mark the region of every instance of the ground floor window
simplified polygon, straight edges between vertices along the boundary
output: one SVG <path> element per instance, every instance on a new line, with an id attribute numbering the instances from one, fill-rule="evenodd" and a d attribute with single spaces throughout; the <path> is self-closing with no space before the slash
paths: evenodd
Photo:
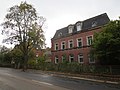
<path id="1" fill-rule="evenodd" d="M 90 54 L 88 54 L 88 57 L 89 63 L 95 63 L 95 61 L 94 57 Z"/>
<path id="2" fill-rule="evenodd" d="M 55 63 L 56 65 L 59 61 L 58 56 L 55 56 Z"/>
<path id="3" fill-rule="evenodd" d="M 72 55 L 69 55 L 69 62 L 74 62 L 74 55 L 70 54 Z"/>
<path id="4" fill-rule="evenodd" d="M 65 62 L 65 58 L 66 59 L 65 55 L 62 55 L 62 62 Z"/>
<path id="5" fill-rule="evenodd" d="M 78 57 L 78 63 L 84 63 L 83 58 L 83 54 L 79 54 Z"/>

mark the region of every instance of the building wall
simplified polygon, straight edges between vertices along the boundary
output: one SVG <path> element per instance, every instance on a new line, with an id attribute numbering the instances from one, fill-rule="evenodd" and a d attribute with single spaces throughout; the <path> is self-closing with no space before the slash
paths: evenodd
<path id="1" fill-rule="evenodd" d="M 90 47 L 88 46 L 87 45 L 87 36 L 91 36 L 92 35 L 93 36 L 95 32 L 99 32 L 101 28 L 100 27 L 92 30 L 88 30 L 87 32 L 80 32 L 76 34 L 72 35 L 72 33 L 70 36 L 62 38 L 56 39 L 54 40 L 53 38 L 51 41 L 52 46 L 51 44 L 52 48 L 51 47 L 52 54 L 52 62 L 56 62 L 53 60 L 55 60 L 55 56 L 58 56 L 59 62 L 62 62 L 62 57 L 61 59 L 62 55 L 66 55 L 66 59 L 69 60 L 69 55 L 72 54 L 74 55 L 74 61 L 78 62 L 78 54 L 80 53 L 84 54 L 83 55 L 84 64 L 89 64 L 88 55 L 90 51 Z M 77 48 L 77 38 L 79 38 L 82 37 L 83 47 L 79 48 Z M 70 40 L 73 39 L 74 46 L 73 44 L 74 47 L 71 49 L 68 48 L 68 41 Z M 64 41 L 66 42 L 65 46 L 66 45 L 65 47 L 67 47 L 63 50 L 61 50 L 61 42 Z M 55 50 L 55 43 L 59 43 L 58 44 L 59 49 L 57 50 Z"/>

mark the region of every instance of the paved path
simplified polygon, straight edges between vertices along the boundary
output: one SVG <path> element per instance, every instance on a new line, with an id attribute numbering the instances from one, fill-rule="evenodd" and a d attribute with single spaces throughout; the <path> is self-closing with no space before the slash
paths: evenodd
<path id="1" fill-rule="evenodd" d="M 54 76 L 54 75 L 41 72 L 41 73 L 26 72 L 22 72 L 19 70 L 4 68 L 0 68 L 0 90 L 120 90 L 120 88 L 118 88 L 115 86 L 111 84 L 100 83 L 98 82 L 94 82 L 86 80 L 81 80 L 73 78 L 62 77 L 58 76 Z"/>

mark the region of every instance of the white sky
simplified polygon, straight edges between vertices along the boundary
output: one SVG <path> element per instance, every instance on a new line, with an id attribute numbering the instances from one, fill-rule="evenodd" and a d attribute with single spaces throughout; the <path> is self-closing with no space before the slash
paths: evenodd
<path id="1" fill-rule="evenodd" d="M 118 18 L 120 15 L 120 0 L 26 0 L 27 2 L 28 3 L 33 5 L 33 7 L 35 7 L 40 16 L 42 16 L 46 18 L 47 20 L 45 24 L 45 28 L 44 28 L 46 40 L 46 43 L 48 47 L 51 47 L 51 39 L 54 35 L 56 31 L 57 30 L 61 28 L 66 27 L 67 25 L 76 23 L 78 21 L 82 21 L 86 19 L 90 18 L 103 13 L 107 13 L 110 19 L 113 20 L 118 19 Z M 7 9 L 13 6 L 13 5 L 17 5 L 20 4 L 21 1 L 26 1 L 24 0 L 0 0 L 0 23 L 3 22 L 4 18 L 7 13 Z M 0 44 L 3 44 L 1 43 L 4 36 L 3 37 L 0 33 Z"/>

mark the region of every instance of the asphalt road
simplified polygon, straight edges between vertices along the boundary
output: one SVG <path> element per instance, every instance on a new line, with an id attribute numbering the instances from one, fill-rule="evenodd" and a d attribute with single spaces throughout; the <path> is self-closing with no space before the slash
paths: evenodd
<path id="1" fill-rule="evenodd" d="M 102 83 L 95 82 L 83 80 L 74 79 L 65 77 L 64 78 L 59 76 L 55 76 L 51 74 L 46 74 L 42 72 L 38 74 L 39 73 L 27 72 L 23 72 L 20 70 L 11 69 L 7 68 L 0 68 L 0 90 L 120 90 L 120 88 L 116 87 L 115 85 Z"/>

